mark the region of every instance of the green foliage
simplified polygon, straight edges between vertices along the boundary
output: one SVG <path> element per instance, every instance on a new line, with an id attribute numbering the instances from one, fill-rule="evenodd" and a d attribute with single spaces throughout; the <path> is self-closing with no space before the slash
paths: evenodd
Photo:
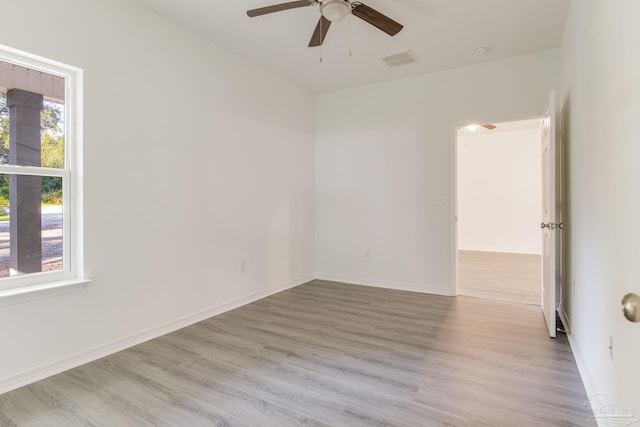
<path id="1" fill-rule="evenodd" d="M 62 105 L 44 101 L 41 116 L 41 167 L 64 168 L 64 119 L 64 109 Z M 0 164 L 9 164 L 10 135 L 9 124 L 9 111 L 5 94 L 0 91 Z M 42 177 L 42 203 L 58 204 L 62 203 L 62 182 L 60 177 Z M 9 180 L 7 175 L 0 175 L 0 207 L 9 206 Z"/>
<path id="2" fill-rule="evenodd" d="M 42 177 L 42 203 L 49 204 L 62 204 L 62 177 Z"/>
<path id="3" fill-rule="evenodd" d="M 42 194 L 42 204 L 55 205 L 60 205 L 63 203 L 62 192 L 61 190 L 57 190 L 52 192 Z"/>
<path id="4" fill-rule="evenodd" d="M 64 137 L 61 135 L 55 137 L 48 133 L 43 133 L 41 141 L 41 161 L 43 167 L 58 168 L 64 168 L 64 154 L 63 150 L 64 144 Z"/>
<path id="5" fill-rule="evenodd" d="M 43 109 L 41 113 L 41 127 L 42 131 L 41 142 L 41 163 L 42 167 L 59 168 L 64 168 L 64 158 L 63 109 L 62 105 L 45 101 L 43 104 Z"/>
<path id="6" fill-rule="evenodd" d="M 9 111 L 6 105 L 6 96 L 0 92 L 0 164 L 5 164 L 9 163 Z"/>

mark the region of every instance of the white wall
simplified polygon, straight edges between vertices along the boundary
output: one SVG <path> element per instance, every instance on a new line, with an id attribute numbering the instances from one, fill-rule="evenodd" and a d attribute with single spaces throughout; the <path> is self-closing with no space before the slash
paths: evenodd
<path id="1" fill-rule="evenodd" d="M 316 145 L 314 154 L 314 105 L 311 95 L 162 18 L 125 1 L 69 0 L 62 2 L 23 0 L 3 3 L 0 43 L 74 65 L 85 69 L 85 200 L 86 269 L 93 282 L 84 292 L 0 307 L 0 392 L 258 296 L 304 281 L 317 271 L 320 276 L 448 294 L 452 289 L 452 228 L 453 145 L 456 126 L 470 122 L 521 118 L 540 113 L 549 90 L 559 87 L 560 52 L 546 52 L 321 95 L 315 101 Z M 563 297 L 573 331 L 572 340 L 591 389 L 640 411 L 638 396 L 632 385 L 638 383 L 637 371 L 625 372 L 636 360 L 640 338 L 619 313 L 619 300 L 626 291 L 638 291 L 636 242 L 640 240 L 640 203 L 635 195 L 640 172 L 636 125 L 640 116 L 640 57 L 638 53 L 640 4 L 635 0 L 612 2 L 583 0 L 572 3 L 562 48 L 562 117 L 568 157 L 568 278 Z M 608 335 L 614 336 L 616 364 L 609 361 Z M 247 259 L 247 272 L 239 272 L 239 259 Z M 316 207 L 314 211 L 314 155 L 316 160 Z M 314 271 L 314 212 L 316 217 Z"/>
<path id="2" fill-rule="evenodd" d="M 452 254 L 452 206 L 455 127 L 470 122 L 504 121 L 540 115 L 549 90 L 558 88 L 560 72 L 559 50 L 545 52 L 320 95 L 316 99 L 316 268 L 320 277 L 446 294 L 453 293 Z M 364 256 L 367 248 L 371 258 Z M 442 205 L 435 204 L 442 197 Z"/>
<path id="3" fill-rule="evenodd" d="M 541 214 L 541 190 L 540 129 L 524 129 L 500 131 L 500 124 L 496 130 L 468 132 L 465 127 L 458 130 L 457 147 L 457 187 L 458 249 L 465 250 L 521 253 L 530 254 L 541 254 L 540 218 Z"/>
<path id="4" fill-rule="evenodd" d="M 640 3 L 635 0 L 604 1 L 594 0 L 573 1 L 564 33 L 562 48 L 562 105 L 563 137 L 566 143 L 568 200 L 565 218 L 568 248 L 567 278 L 563 292 L 564 307 L 572 327 L 572 345 L 580 363 L 589 393 L 597 393 L 627 408 L 635 408 L 636 419 L 640 413 L 638 355 L 640 351 L 640 325 L 627 322 L 620 313 L 620 300 L 628 292 L 640 293 L 640 281 L 638 277 L 638 243 L 640 239 L 640 201 L 638 195 L 640 147 L 638 133 L 640 110 L 640 58 L 638 51 L 640 32 L 637 20 L 640 15 Z M 613 360 L 609 350 L 609 336 L 613 337 Z"/>
<path id="5" fill-rule="evenodd" d="M 84 137 L 86 272 L 93 282 L 82 292 L 0 307 L 0 392 L 45 375 L 241 303 L 314 277 L 314 199 L 313 100 L 310 94 L 157 15 L 127 1 L 68 0 L 63 2 L 25 0 L 3 3 L 0 43 L 85 69 Z M 247 271 L 239 272 L 239 260 L 245 258 Z"/>

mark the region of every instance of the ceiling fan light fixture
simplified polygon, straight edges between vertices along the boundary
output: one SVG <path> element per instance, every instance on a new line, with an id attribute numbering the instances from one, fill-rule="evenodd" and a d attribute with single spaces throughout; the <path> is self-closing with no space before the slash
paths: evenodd
<path id="1" fill-rule="evenodd" d="M 351 9 L 350 5 L 347 1 L 343 0 L 326 0 L 321 3 L 320 7 L 320 11 L 322 15 L 328 20 L 332 22 L 337 22 L 342 20 L 349 14 Z"/>

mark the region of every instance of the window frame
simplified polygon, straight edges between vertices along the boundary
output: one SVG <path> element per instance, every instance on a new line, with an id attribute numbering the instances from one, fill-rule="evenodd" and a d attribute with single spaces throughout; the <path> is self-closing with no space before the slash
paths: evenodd
<path id="1" fill-rule="evenodd" d="M 84 287 L 89 281 L 84 277 L 83 234 L 82 137 L 82 81 L 83 73 L 81 69 L 5 46 L 0 44 L 0 60 L 6 62 L 63 78 L 65 83 L 64 122 L 64 169 L 0 164 L 0 174 L 47 176 L 62 177 L 63 187 L 63 224 L 62 228 L 63 242 L 63 270 L 39 272 L 0 278 L 0 306 L 7 302 L 19 301 L 34 294 L 67 292 Z"/>

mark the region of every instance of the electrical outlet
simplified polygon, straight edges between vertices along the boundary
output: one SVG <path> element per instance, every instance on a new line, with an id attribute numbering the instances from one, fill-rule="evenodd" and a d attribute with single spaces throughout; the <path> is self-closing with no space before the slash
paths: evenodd
<path id="1" fill-rule="evenodd" d="M 575 280 L 573 280 L 572 283 L 572 296 L 575 297 Z"/>
<path id="2" fill-rule="evenodd" d="M 241 259 L 239 262 L 239 265 L 240 271 L 246 271 L 246 261 L 245 259 Z"/>
<path id="3" fill-rule="evenodd" d="M 364 252 L 365 259 L 366 258 L 371 258 L 371 256 L 370 249 L 366 248 Z"/>

